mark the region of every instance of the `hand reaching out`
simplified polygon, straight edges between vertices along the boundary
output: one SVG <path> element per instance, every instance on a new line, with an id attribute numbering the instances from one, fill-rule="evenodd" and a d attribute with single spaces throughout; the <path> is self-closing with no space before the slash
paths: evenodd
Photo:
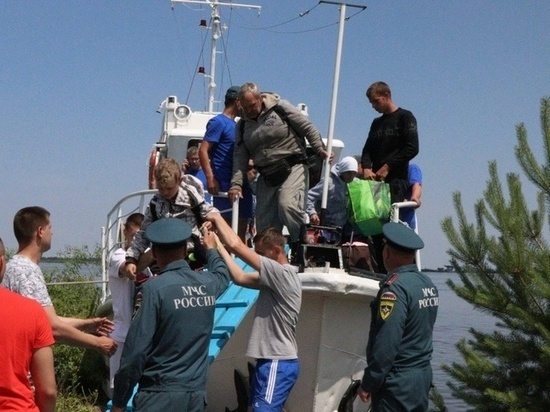
<path id="1" fill-rule="evenodd" d="M 114 328 L 114 323 L 110 320 L 104 317 L 102 318 L 93 318 L 90 326 L 93 330 L 92 332 L 100 336 L 109 336 L 113 332 Z"/>
<path id="2" fill-rule="evenodd" d="M 211 228 L 207 228 L 205 224 L 201 228 L 201 230 L 203 234 L 203 242 L 205 246 L 209 249 L 216 249 L 219 243 L 220 242 L 218 237 L 215 232 L 212 231 Z"/>

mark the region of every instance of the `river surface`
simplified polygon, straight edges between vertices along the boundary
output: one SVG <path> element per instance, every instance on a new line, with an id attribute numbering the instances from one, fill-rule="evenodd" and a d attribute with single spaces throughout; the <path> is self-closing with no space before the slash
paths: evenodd
<path id="1" fill-rule="evenodd" d="M 455 345 L 461 338 L 471 338 L 470 328 L 485 332 L 489 332 L 495 329 L 495 318 L 489 315 L 474 309 L 472 305 L 458 297 L 446 284 L 447 280 L 451 279 L 454 283 L 461 284 L 458 274 L 452 272 L 444 273 L 426 272 L 439 290 L 439 309 L 434 331 L 433 341 L 434 351 L 432 361 L 435 385 L 445 401 L 447 407 L 450 412 L 468 410 L 468 405 L 452 396 L 451 391 L 445 383 L 452 379 L 441 368 L 441 364 L 449 365 L 453 362 L 464 363 Z"/>

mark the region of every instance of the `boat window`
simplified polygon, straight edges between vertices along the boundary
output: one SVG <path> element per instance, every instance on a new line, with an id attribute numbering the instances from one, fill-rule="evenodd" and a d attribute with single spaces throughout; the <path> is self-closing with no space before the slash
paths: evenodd
<path id="1" fill-rule="evenodd" d="M 199 147 L 202 140 L 203 139 L 191 139 L 193 140 L 189 140 L 188 147 L 188 149 L 192 147 Z"/>

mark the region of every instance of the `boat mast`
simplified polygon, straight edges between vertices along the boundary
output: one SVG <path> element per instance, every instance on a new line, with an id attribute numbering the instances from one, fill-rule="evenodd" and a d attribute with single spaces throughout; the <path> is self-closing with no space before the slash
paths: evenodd
<path id="1" fill-rule="evenodd" d="M 340 12 L 338 36 L 332 92 L 331 106 L 329 120 L 329 128 L 327 138 L 327 151 L 330 155 L 332 151 L 332 145 L 334 130 L 339 82 L 342 49 L 344 30 L 346 15 L 346 7 L 360 8 L 364 10 L 366 6 L 334 1 L 322 0 L 318 3 L 333 4 L 340 6 Z M 321 224 L 325 223 L 328 194 L 328 188 L 330 169 L 330 158 L 325 159 L 324 180 L 321 205 Z"/>
<path id="2" fill-rule="evenodd" d="M 211 31 L 211 46 L 210 69 L 210 74 L 203 74 L 210 79 L 208 90 L 209 97 L 208 100 L 208 112 L 213 114 L 215 101 L 216 77 L 216 58 L 218 53 L 217 46 L 217 41 L 221 36 L 222 29 L 220 17 L 218 10 L 219 6 L 242 7 L 250 9 L 256 9 L 259 13 L 261 10 L 261 6 L 233 3 L 227 3 L 216 0 L 171 0 L 172 3 L 197 4 L 205 5 L 211 7 L 211 15 L 212 21 L 210 29 Z"/>

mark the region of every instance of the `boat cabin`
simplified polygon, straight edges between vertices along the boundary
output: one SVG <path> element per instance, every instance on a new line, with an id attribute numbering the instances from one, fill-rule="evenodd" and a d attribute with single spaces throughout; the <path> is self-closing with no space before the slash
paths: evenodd
<path id="1" fill-rule="evenodd" d="M 149 163 L 149 189 L 154 189 L 154 177 L 152 173 L 154 167 L 160 159 L 167 157 L 172 158 L 182 163 L 186 157 L 188 149 L 193 146 L 199 146 L 206 131 L 206 126 L 209 120 L 217 114 L 213 112 L 205 112 L 199 111 L 195 112 L 187 105 L 179 103 L 176 96 L 169 96 L 162 102 L 157 111 L 159 112 L 164 108 L 164 114 L 161 133 L 159 140 L 155 143 L 150 156 Z M 340 157 L 344 145 L 342 141 L 338 140 L 333 140 L 332 147 L 334 154 L 334 162 L 337 162 Z M 318 173 L 313 173 L 310 177 L 310 188 L 319 181 L 321 174 L 321 161 L 318 169 Z M 308 115 L 307 106 L 303 102 L 295 106 L 300 109 L 305 115 Z M 312 150 L 308 145 L 306 149 L 308 156 L 312 154 Z M 327 144 L 326 138 L 322 140 Z"/>

